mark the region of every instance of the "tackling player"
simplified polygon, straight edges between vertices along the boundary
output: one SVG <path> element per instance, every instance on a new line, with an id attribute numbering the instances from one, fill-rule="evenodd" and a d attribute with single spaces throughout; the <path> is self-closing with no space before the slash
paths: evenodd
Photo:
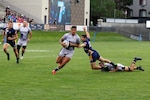
<path id="1" fill-rule="evenodd" d="M 52 69 L 52 74 L 56 74 L 56 70 L 57 71 L 62 68 L 64 67 L 64 65 L 68 63 L 71 59 L 74 53 L 75 46 L 76 47 L 78 47 L 80 43 L 80 38 L 76 32 L 77 31 L 77 27 L 76 26 L 72 26 L 71 28 L 71 32 L 69 33 L 64 34 L 60 39 L 59 42 L 62 46 L 63 47 L 60 52 L 56 60 L 56 62 L 58 65 L 53 71 Z M 66 46 L 63 42 L 64 40 L 68 40 L 69 42 L 69 47 L 67 48 L 64 47 Z"/>
<path id="2" fill-rule="evenodd" d="M 11 46 L 12 47 L 16 57 L 16 63 L 19 63 L 19 56 L 17 50 L 15 41 L 18 37 L 17 33 L 13 28 L 13 22 L 11 21 L 9 21 L 7 27 L 4 31 L 4 36 L 5 34 L 4 38 L 6 35 L 6 43 L 4 43 L 3 49 L 7 56 L 7 60 L 10 60 L 10 55 L 7 50 L 10 44 Z"/>
<path id="3" fill-rule="evenodd" d="M 23 56 L 25 52 L 25 50 L 27 46 L 27 44 L 30 40 L 32 36 L 32 32 L 29 26 L 28 25 L 27 21 L 24 21 L 23 24 L 22 28 L 21 26 L 19 30 L 20 34 L 20 37 L 18 41 L 17 46 L 18 54 L 19 52 L 21 47 L 22 47 L 22 51 L 21 58 L 19 59 L 23 59 Z M 30 35 L 28 38 L 28 33 Z"/>
<path id="4" fill-rule="evenodd" d="M 123 71 L 129 72 L 130 71 L 139 70 L 144 71 L 144 69 L 140 66 L 137 67 L 135 64 L 136 64 L 136 61 L 141 60 L 143 59 L 136 57 L 135 57 L 130 66 L 125 66 L 119 63 L 118 62 L 117 67 L 114 67 L 112 64 L 101 62 L 98 64 L 101 66 L 101 70 L 104 71 L 112 72 Z"/>
<path id="5" fill-rule="evenodd" d="M 99 70 L 102 68 L 98 65 L 96 65 L 96 61 L 99 60 L 100 61 L 109 63 L 115 66 L 116 66 L 114 63 L 109 60 L 104 58 L 101 56 L 100 56 L 98 52 L 92 48 L 90 41 L 90 35 L 88 31 L 87 31 L 85 27 L 83 28 L 85 33 L 85 35 L 84 33 L 81 37 L 81 41 L 83 42 L 79 47 L 79 48 L 83 47 L 85 52 L 89 57 L 91 65 L 91 68 L 94 70 Z"/>

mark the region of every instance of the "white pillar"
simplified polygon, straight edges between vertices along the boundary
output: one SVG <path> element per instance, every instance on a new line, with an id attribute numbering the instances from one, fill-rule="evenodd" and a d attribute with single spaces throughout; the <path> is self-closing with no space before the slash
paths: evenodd
<path id="1" fill-rule="evenodd" d="M 85 5 L 84 10 L 84 25 L 85 25 L 89 26 L 90 18 L 90 0 L 85 0 L 85 4 L 83 5 Z"/>
<path id="2" fill-rule="evenodd" d="M 41 17 L 44 24 L 45 21 L 46 20 L 46 24 L 48 24 L 49 18 L 49 0 L 42 0 L 42 12 Z M 47 19 L 45 19 L 45 18 L 46 18 Z"/>

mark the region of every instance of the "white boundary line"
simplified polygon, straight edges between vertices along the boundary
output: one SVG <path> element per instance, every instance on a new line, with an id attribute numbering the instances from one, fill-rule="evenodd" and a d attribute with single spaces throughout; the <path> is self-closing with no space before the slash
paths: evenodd
<path id="1" fill-rule="evenodd" d="M 26 52 L 54 52 L 54 50 L 26 50 Z M 2 51 L 4 50 L 0 50 L 1 51 Z"/>
<path id="2" fill-rule="evenodd" d="M 55 52 L 52 50 L 26 50 L 26 52 Z"/>
<path id="3" fill-rule="evenodd" d="M 48 58 L 52 56 L 32 56 L 28 57 L 30 56 L 25 56 L 24 59 L 29 58 Z"/>

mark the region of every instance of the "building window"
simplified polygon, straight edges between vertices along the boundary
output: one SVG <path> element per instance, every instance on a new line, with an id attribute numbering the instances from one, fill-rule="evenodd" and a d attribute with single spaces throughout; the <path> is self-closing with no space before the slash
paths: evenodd
<path id="1" fill-rule="evenodd" d="M 132 17 L 133 15 L 133 10 L 131 8 L 129 11 L 129 16 Z"/>
<path id="2" fill-rule="evenodd" d="M 147 0 L 139 0 L 139 5 L 144 6 L 146 6 L 147 2 Z"/>
<path id="3" fill-rule="evenodd" d="M 147 15 L 147 11 L 144 9 L 140 9 L 139 12 L 139 17 L 146 17 Z"/>

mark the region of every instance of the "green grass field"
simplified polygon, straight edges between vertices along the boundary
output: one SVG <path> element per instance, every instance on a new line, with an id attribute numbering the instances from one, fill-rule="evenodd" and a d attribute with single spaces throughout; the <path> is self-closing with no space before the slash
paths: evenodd
<path id="1" fill-rule="evenodd" d="M 140 71 L 128 72 L 119 72 L 113 73 L 91 70 L 89 61 L 88 57 L 84 52 L 82 48 L 80 49 L 76 48 L 75 53 L 71 61 L 62 69 L 58 71 L 56 75 L 52 75 L 51 72 L 57 65 L 55 62 L 57 56 L 62 46 L 58 42 L 59 38 L 65 33 L 63 32 L 51 32 L 37 31 L 33 31 L 33 37 L 29 43 L 23 60 L 21 60 L 19 64 L 16 64 L 15 57 L 11 47 L 9 48 L 10 56 L 10 61 L 7 61 L 6 56 L 2 49 L 2 43 L 0 46 L 0 100 L 149 100 L 150 96 L 150 65 L 149 61 L 150 51 L 150 42 L 146 41 L 141 42 L 129 39 L 115 33 L 98 33 L 96 38 L 94 42 L 92 42 L 93 48 L 97 50 L 104 58 L 108 58 L 116 63 L 121 63 L 125 65 L 130 65 L 131 61 L 136 56 L 144 58 L 142 61 L 138 61 L 136 65 L 141 65 L 145 70 L 144 72 Z M 93 37 L 93 33 L 91 33 L 91 38 Z"/>

